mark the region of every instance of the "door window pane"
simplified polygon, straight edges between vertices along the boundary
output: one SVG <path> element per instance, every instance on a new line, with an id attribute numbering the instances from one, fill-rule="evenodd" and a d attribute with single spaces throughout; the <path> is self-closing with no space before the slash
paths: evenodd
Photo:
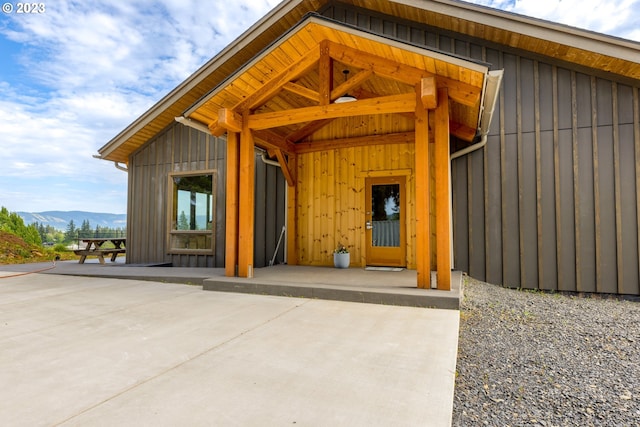
<path id="1" fill-rule="evenodd" d="M 396 247 L 400 246 L 400 184 L 385 184 L 383 185 L 372 185 L 372 204 L 371 208 L 372 216 L 372 246 Z"/>

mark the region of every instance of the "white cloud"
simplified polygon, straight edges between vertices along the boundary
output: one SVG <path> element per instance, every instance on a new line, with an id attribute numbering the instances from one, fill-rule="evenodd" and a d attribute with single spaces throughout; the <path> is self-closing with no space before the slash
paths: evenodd
<path id="1" fill-rule="evenodd" d="M 20 44 L 22 50 L 13 58 L 21 68 L 21 79 L 13 79 L 0 71 L 0 150 L 2 154 L 0 173 L 0 204 L 13 210 L 94 209 L 87 201 L 103 212 L 124 212 L 126 203 L 126 174 L 115 169 L 111 163 L 91 158 L 98 149 L 245 30 L 276 4 L 276 0 L 239 0 L 231 8 L 226 1 L 204 2 L 193 0 L 175 0 L 123 2 L 119 0 L 83 1 L 58 0 L 46 3 L 47 13 L 36 15 L 5 15 L 0 23 L 0 36 Z"/>
<path id="2" fill-rule="evenodd" d="M 529 16 L 574 27 L 611 35 L 631 40 L 640 41 L 640 0 L 542 0 L 468 0 L 469 2 L 504 10 L 522 15 Z"/>
<path id="3" fill-rule="evenodd" d="M 115 1 L 81 2 L 56 2 L 56 6 L 50 5 L 46 14 L 13 21 L 20 28 L 6 33 L 13 41 L 18 41 L 39 51 L 34 60 L 32 49 L 23 62 L 30 67 L 30 73 L 50 86 L 67 88 L 122 87 L 136 88 L 147 94 L 161 92 L 183 80 L 277 3 L 273 0 L 259 2 L 247 0 L 234 2 L 234 8 L 224 1 L 203 3 L 195 0 L 165 0 L 128 2 Z"/>

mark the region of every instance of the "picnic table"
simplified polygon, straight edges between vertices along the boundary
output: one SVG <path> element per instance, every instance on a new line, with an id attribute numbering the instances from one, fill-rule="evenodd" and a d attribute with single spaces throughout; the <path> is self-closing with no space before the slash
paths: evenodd
<path id="1" fill-rule="evenodd" d="M 82 249 L 73 250 L 75 254 L 80 256 L 79 263 L 82 264 L 85 262 L 87 256 L 97 256 L 100 263 L 105 264 L 104 256 L 111 256 L 111 262 L 115 262 L 118 255 L 126 253 L 126 238 L 83 238 L 79 240 L 87 245 Z M 108 245 L 104 247 L 109 242 L 114 246 Z"/>

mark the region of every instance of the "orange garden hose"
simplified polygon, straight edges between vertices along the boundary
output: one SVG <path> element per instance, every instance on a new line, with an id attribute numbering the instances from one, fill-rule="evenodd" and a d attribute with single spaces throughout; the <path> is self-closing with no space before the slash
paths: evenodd
<path id="1" fill-rule="evenodd" d="M 36 270 L 27 272 L 23 272 L 4 276 L 0 276 L 0 279 L 15 277 L 31 274 L 38 273 L 53 269 L 57 266 L 55 261 L 52 262 L 53 265 L 49 267 Z"/>

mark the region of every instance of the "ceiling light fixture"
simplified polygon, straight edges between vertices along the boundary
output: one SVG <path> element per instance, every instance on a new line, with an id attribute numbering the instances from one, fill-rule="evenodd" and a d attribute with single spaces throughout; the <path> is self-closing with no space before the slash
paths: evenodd
<path id="1" fill-rule="evenodd" d="M 357 98 L 347 93 L 345 93 L 345 94 L 335 100 L 334 103 L 338 104 L 339 103 L 344 103 L 357 101 Z M 345 77 L 345 82 L 346 82 L 348 78 L 349 70 L 344 68 L 343 73 Z"/>

